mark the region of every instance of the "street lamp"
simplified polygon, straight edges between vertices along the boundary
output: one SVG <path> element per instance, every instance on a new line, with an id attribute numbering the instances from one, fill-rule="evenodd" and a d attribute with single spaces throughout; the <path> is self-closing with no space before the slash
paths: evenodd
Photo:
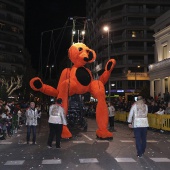
<path id="1" fill-rule="evenodd" d="M 45 67 L 49 68 L 50 72 L 50 81 L 51 79 L 51 69 L 55 66 L 53 65 L 50 66 L 48 65 Z"/>
<path id="2" fill-rule="evenodd" d="M 136 83 L 137 79 L 136 74 L 137 70 L 135 68 L 135 93 L 136 91 Z M 138 68 L 140 68 L 139 64 L 137 67 Z"/>
<path id="3" fill-rule="evenodd" d="M 103 29 L 104 31 L 108 33 L 108 61 L 110 58 L 110 42 L 109 44 L 110 41 L 109 28 L 108 26 L 104 26 Z M 109 104 L 111 100 L 110 96 L 111 98 L 111 87 L 110 80 L 109 78 L 108 83 L 109 91 L 108 89 L 109 93 L 108 96 L 109 94 Z"/>

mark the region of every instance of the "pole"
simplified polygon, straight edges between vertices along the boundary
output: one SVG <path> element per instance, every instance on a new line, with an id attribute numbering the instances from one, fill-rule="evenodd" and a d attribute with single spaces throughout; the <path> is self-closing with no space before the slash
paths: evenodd
<path id="1" fill-rule="evenodd" d="M 109 44 L 110 40 L 109 29 L 108 30 L 108 60 L 110 60 L 110 42 Z M 111 100 L 111 90 L 110 77 L 108 82 L 109 90 L 109 104 Z"/>
<path id="2" fill-rule="evenodd" d="M 136 91 L 136 70 L 135 72 L 135 93 Z"/>
<path id="3" fill-rule="evenodd" d="M 51 65 L 49 69 L 50 69 L 50 81 L 51 79 Z"/>

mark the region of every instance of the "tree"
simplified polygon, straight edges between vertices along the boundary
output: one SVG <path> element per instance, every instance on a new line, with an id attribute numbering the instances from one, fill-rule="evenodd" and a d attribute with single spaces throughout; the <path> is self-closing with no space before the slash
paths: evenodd
<path id="1" fill-rule="evenodd" d="M 15 77 L 11 77 L 10 81 L 9 79 L 8 81 L 5 77 L 1 78 L 0 77 L 1 85 L 1 89 L 2 87 L 5 89 L 3 89 L 7 94 L 7 96 L 9 96 L 16 90 L 22 87 L 22 77 L 24 76 L 20 75 L 17 75 L 15 79 Z"/>

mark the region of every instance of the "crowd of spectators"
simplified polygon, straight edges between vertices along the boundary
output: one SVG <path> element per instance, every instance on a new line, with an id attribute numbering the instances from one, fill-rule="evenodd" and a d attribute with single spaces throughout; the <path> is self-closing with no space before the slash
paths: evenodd
<path id="1" fill-rule="evenodd" d="M 13 101 L 8 102 L 2 101 L 0 98 L 0 139 L 6 139 L 4 138 L 10 137 L 14 134 L 18 132 L 17 131 L 24 123 L 25 125 L 25 112 L 28 107 L 29 107 L 29 103 L 16 103 Z M 166 114 L 170 114 L 170 102 L 165 101 L 163 98 L 157 98 L 156 100 L 152 98 L 148 99 L 145 99 L 145 102 L 148 106 L 148 113 L 157 114 L 161 114 L 159 115 Z M 129 112 L 132 105 L 135 101 L 128 101 L 124 100 L 121 98 L 112 98 L 111 101 L 116 111 L 123 113 Z M 88 102 L 83 105 L 83 107 L 82 111 L 85 116 L 95 118 L 95 116 L 96 106 L 97 102 Z M 44 111 L 48 113 L 48 104 L 41 104 L 36 106 L 41 108 L 42 112 Z"/>
<path id="2" fill-rule="evenodd" d="M 163 98 L 156 98 L 158 99 L 148 98 L 150 99 L 145 99 L 145 102 L 148 106 L 148 113 L 157 114 L 170 114 L 170 102 L 165 101 Z M 116 111 L 123 112 L 121 113 L 129 112 L 132 105 L 135 101 L 127 101 L 120 98 L 112 98 L 111 101 Z M 95 113 L 96 105 L 97 102 L 87 102 L 89 103 L 85 103 L 84 109 L 85 111 L 85 115 L 88 117 L 95 117 Z"/>
<path id="3" fill-rule="evenodd" d="M 12 136 L 17 133 L 18 129 L 23 125 L 25 125 L 26 119 L 25 111 L 29 108 L 29 101 L 27 102 L 17 102 L 13 100 L 9 101 L 3 101 L 1 98 L 0 100 L 0 140 L 2 140 Z M 49 103 L 41 103 L 41 105 L 38 101 L 36 104 L 37 111 L 38 109 L 38 113 L 47 112 L 48 114 Z M 38 120 L 38 125 L 40 122 L 40 117 Z"/>
<path id="4" fill-rule="evenodd" d="M 9 137 L 10 137 L 16 133 L 17 133 L 17 131 L 25 122 L 25 111 L 27 108 L 27 104 L 25 103 L 19 104 L 12 101 L 7 102 L 0 100 L 0 139 L 5 139 Z"/>

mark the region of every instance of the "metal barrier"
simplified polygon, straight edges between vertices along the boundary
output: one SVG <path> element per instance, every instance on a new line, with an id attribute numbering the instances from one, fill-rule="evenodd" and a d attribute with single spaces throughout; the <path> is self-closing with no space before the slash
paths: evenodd
<path id="1" fill-rule="evenodd" d="M 162 124 L 161 129 L 163 130 L 170 131 L 170 115 L 162 115 L 162 122 L 161 126 Z"/>
<path id="2" fill-rule="evenodd" d="M 170 115 L 165 115 L 167 114 L 161 115 L 148 113 L 148 120 L 149 126 L 150 128 L 159 129 L 163 130 L 170 131 Z M 127 122 L 127 119 L 129 114 L 128 112 L 116 111 L 115 117 L 115 121 Z"/>
<path id="3" fill-rule="evenodd" d="M 162 115 L 154 114 L 149 113 L 148 115 L 148 119 L 149 127 L 157 129 L 161 129 L 162 119 Z"/>
<path id="4" fill-rule="evenodd" d="M 126 122 L 127 120 L 127 112 L 123 111 L 117 111 L 115 115 L 115 121 L 117 121 Z"/>

